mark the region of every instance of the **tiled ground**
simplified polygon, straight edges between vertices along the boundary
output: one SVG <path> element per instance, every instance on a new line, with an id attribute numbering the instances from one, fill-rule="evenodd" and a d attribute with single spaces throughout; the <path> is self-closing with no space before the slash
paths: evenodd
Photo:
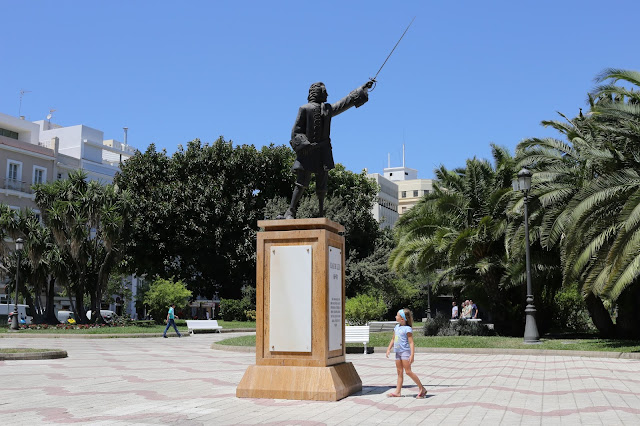
<path id="1" fill-rule="evenodd" d="M 253 353 L 210 350 L 211 342 L 231 335 L 204 334 L 186 338 L 90 339 L 0 338 L 0 347 L 44 347 L 66 349 L 70 355 L 67 359 L 32 361 L 0 361 L 0 424 L 12 425 L 55 424 L 173 424 L 196 425 L 257 424 L 275 425 L 440 424 L 506 424 L 544 425 L 563 424 L 640 424 L 640 361 L 617 359 L 511 355 L 465 355 L 418 353 L 413 369 L 427 386 L 430 395 L 424 401 L 413 398 L 417 392 L 410 379 L 405 377 L 404 398 L 389 398 L 385 395 L 395 384 L 395 364 L 381 353 L 347 356 L 353 362 L 363 382 L 363 391 L 338 402 L 318 402 L 235 398 L 235 389 L 245 370 L 255 359 Z"/>

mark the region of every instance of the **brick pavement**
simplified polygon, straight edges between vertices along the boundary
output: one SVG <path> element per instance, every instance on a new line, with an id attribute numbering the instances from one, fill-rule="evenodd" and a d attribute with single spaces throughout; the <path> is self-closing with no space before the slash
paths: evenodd
<path id="1" fill-rule="evenodd" d="M 165 424 L 196 425 L 256 424 L 274 425 L 441 424 L 534 424 L 538 425 L 585 424 L 640 424 L 640 364 L 639 360 L 496 354 L 488 355 L 429 353 L 419 353 L 413 368 L 428 388 L 428 399 L 415 400 L 417 389 L 407 377 L 402 398 L 389 398 L 385 395 L 395 384 L 395 364 L 381 353 L 348 355 L 347 360 L 353 362 L 363 381 L 363 391 L 337 402 L 237 399 L 235 389 L 247 366 L 254 363 L 254 353 L 211 350 L 210 343 L 232 335 L 203 334 L 185 338 L 92 339 L 10 338 L 0 339 L 0 347 L 42 347 L 68 350 L 67 359 L 0 362 L 1 396 L 0 403 L 1 424 L 22 425 L 46 424 L 139 425 Z"/>

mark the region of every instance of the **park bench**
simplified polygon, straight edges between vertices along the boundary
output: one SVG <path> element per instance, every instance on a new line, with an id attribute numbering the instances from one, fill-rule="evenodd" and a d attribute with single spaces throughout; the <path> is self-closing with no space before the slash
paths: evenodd
<path id="1" fill-rule="evenodd" d="M 217 320 L 186 320 L 187 327 L 189 334 L 194 334 L 194 330 L 212 330 L 220 332 L 223 327 L 219 326 Z"/>
<path id="2" fill-rule="evenodd" d="M 393 331 L 395 327 L 398 323 L 395 321 L 371 321 L 368 323 L 371 332 Z"/>
<path id="3" fill-rule="evenodd" d="M 369 334 L 370 326 L 345 326 L 345 343 L 363 343 L 364 347 L 364 353 L 367 354 L 367 345 L 369 341 Z"/>

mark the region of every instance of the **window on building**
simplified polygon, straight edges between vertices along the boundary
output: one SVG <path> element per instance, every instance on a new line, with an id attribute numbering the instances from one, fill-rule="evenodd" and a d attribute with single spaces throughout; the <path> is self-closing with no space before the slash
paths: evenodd
<path id="1" fill-rule="evenodd" d="M 1 128 L 0 129 L 0 135 L 18 140 L 19 133 L 18 135 L 18 133 L 7 129 Z"/>
<path id="2" fill-rule="evenodd" d="M 408 197 L 407 196 L 407 192 L 406 191 L 402 191 L 401 193 L 401 197 L 404 198 Z"/>
<path id="3" fill-rule="evenodd" d="M 46 183 L 46 170 L 47 169 L 36 166 L 34 166 L 33 179 L 33 184 L 41 184 Z"/>
<path id="4" fill-rule="evenodd" d="M 22 163 L 9 160 L 8 159 L 7 166 L 6 187 L 10 189 L 19 190 L 21 186 L 22 170 L 21 172 Z"/>
<path id="5" fill-rule="evenodd" d="M 424 190 L 423 193 L 423 195 L 426 195 L 430 193 L 430 191 L 428 190 Z"/>
<path id="6" fill-rule="evenodd" d="M 414 190 L 413 193 L 413 197 L 418 197 L 419 192 L 418 190 Z"/>
<path id="7" fill-rule="evenodd" d="M 407 209 L 407 207 L 402 207 L 402 213 L 405 213 Z"/>

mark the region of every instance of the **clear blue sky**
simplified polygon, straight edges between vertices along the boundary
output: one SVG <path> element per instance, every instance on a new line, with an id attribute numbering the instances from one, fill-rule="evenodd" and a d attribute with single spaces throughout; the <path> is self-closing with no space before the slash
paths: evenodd
<path id="1" fill-rule="evenodd" d="M 607 67 L 640 70 L 635 17 L 640 16 L 639 1 L 402 1 L 309 1 L 305 2 L 253 1 L 26 1 L 0 0 L 3 19 L 0 28 L 0 112 L 18 116 L 20 89 L 31 90 L 23 97 L 22 114 L 32 121 L 43 119 L 55 107 L 53 122 L 63 125 L 84 124 L 104 131 L 106 139 L 123 139 L 122 126 L 129 126 L 129 143 L 142 151 L 152 142 L 171 153 L 194 138 L 210 143 L 221 135 L 237 144 L 287 144 L 298 107 L 306 101 L 309 84 L 322 80 L 327 86 L 330 101 L 336 101 L 375 73 L 414 15 L 417 19 L 379 76 L 379 82 L 368 103 L 334 118 L 332 132 L 334 158 L 352 171 L 382 172 L 390 152 L 392 166 L 400 166 L 403 140 L 406 145 L 406 166 L 418 169 L 420 178 L 431 178 L 436 166 L 458 167 L 469 157 L 490 158 L 490 142 L 513 149 L 522 138 L 554 135 L 539 125 L 541 120 L 556 118 L 556 110 L 574 116 L 586 103 L 587 92 L 594 88 L 593 77 Z"/>

